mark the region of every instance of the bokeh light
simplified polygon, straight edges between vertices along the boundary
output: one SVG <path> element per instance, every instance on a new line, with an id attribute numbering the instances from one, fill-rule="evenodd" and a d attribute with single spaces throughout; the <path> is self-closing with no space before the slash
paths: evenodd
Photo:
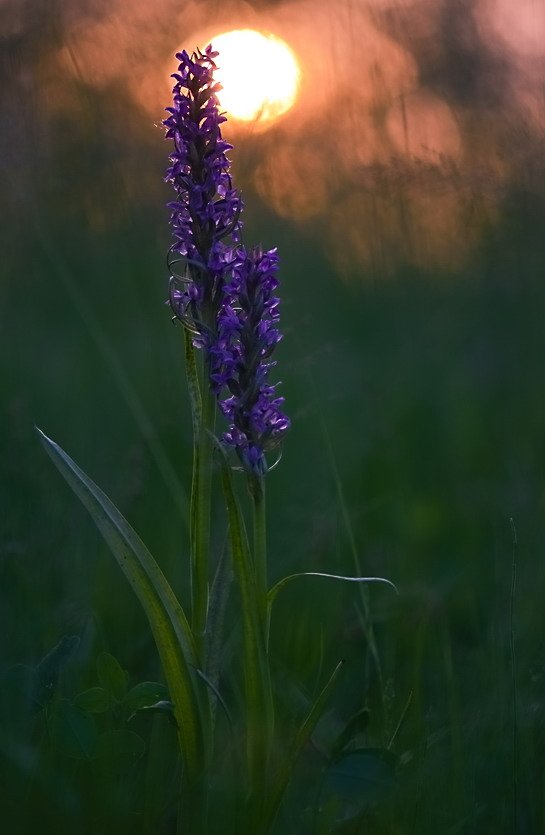
<path id="1" fill-rule="evenodd" d="M 219 52 L 216 78 L 223 85 L 219 96 L 222 106 L 230 117 L 243 121 L 272 121 L 291 108 L 296 98 L 300 74 L 298 63 L 293 52 L 285 42 L 271 34 L 267 34 L 251 29 L 228 31 L 211 38 L 212 46 Z"/>
<path id="2" fill-rule="evenodd" d="M 21 112 L 17 97 L 6 88 L 6 125 L 22 132 L 32 111 L 32 128 L 40 138 L 33 158 L 47 169 L 57 131 L 78 156 L 81 141 L 106 141 L 125 164 L 113 164 L 63 197 L 63 205 L 84 206 L 92 227 L 104 228 L 131 210 L 137 200 L 151 200 L 158 169 L 139 163 L 144 155 L 157 152 L 163 109 L 169 102 L 177 49 L 203 48 L 212 41 L 220 51 L 218 77 L 224 86 L 220 99 L 229 116 L 223 132 L 236 148 L 233 158 L 240 184 L 247 194 L 253 190 L 269 210 L 309 234 L 337 270 L 360 277 L 395 274 L 400 265 L 458 267 L 477 258 L 480 245 L 501 214 L 502 201 L 512 185 L 545 188 L 542 142 L 545 119 L 542 78 L 545 70 L 545 4 L 536 0 L 472 0 L 466 14 L 449 0 L 342 0 L 334 6 L 324 0 L 288 0 L 256 4 L 241 0 L 190 0 L 181 7 L 175 0 L 158 0 L 152 5 L 136 0 L 128 6 L 124 0 L 75 0 L 59 7 L 59 37 L 51 41 L 36 39 L 42 57 L 18 68 L 21 94 L 33 107 Z M 0 0 L 0 22 L 13 41 L 39 32 L 41 23 L 20 14 L 23 0 Z M 2 138 L 2 160 L 6 170 L 30 171 L 8 129 Z M 468 235 L 465 208 L 478 206 L 477 234 Z M 21 175 L 8 186 L 22 201 L 27 191 Z M 130 176 L 127 155 L 132 155 L 138 176 Z M 108 201 L 103 198 L 113 180 L 117 183 Z M 374 215 L 386 218 L 377 233 Z M 402 212 L 387 209 L 393 202 L 403 207 Z"/>

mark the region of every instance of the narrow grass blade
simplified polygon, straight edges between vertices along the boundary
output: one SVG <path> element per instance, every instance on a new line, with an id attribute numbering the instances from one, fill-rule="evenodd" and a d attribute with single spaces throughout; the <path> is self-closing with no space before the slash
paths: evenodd
<path id="1" fill-rule="evenodd" d="M 337 463 L 333 443 L 323 413 L 319 411 L 319 417 L 321 425 L 325 451 L 329 461 L 331 473 L 336 487 L 339 506 L 342 516 L 348 543 L 352 556 L 355 571 L 358 576 L 362 573 L 361 564 L 354 531 L 349 512 L 343 484 Z M 381 696 L 383 719 L 386 726 L 386 704 L 384 683 L 381 662 L 376 641 L 367 589 L 365 585 L 359 586 L 363 619 L 363 625 L 371 657 L 374 665 Z M 316 405 L 321 402 L 318 396 L 318 391 L 309 366 L 309 377 Z"/>
<path id="2" fill-rule="evenodd" d="M 308 742 L 322 714 L 343 666 L 345 662 L 341 660 L 334 669 L 329 679 L 313 703 L 305 719 L 299 729 L 272 786 L 272 789 L 269 794 L 270 802 L 267 812 L 266 823 L 262 832 L 268 832 L 274 822 L 297 760 L 304 747 Z"/>
<path id="3" fill-rule="evenodd" d="M 197 669 L 196 672 L 199 677 L 206 685 L 214 696 L 216 700 L 221 706 L 232 730 L 233 726 L 233 722 L 232 717 L 227 705 L 218 688 L 211 679 L 204 674 L 201 670 Z"/>
<path id="4" fill-rule="evenodd" d="M 300 572 L 285 577 L 272 586 L 268 593 L 268 603 L 270 608 L 279 591 L 294 580 L 301 577 L 307 577 L 311 576 L 348 582 L 363 583 L 382 583 L 388 585 L 398 593 L 397 587 L 389 580 L 379 577 L 357 577 L 340 575 L 318 572 Z"/>
<path id="5" fill-rule="evenodd" d="M 224 629 L 225 615 L 233 578 L 232 566 L 227 553 L 227 547 L 225 546 L 220 557 L 210 595 L 209 608 L 207 622 L 207 631 L 206 674 L 209 680 L 217 687 L 220 679 L 222 660 L 224 649 Z M 212 702 L 211 715 L 214 722 L 216 702 Z"/>
<path id="6" fill-rule="evenodd" d="M 182 608 L 160 568 L 142 541 L 108 498 L 58 445 L 37 429 L 44 448 L 62 475 L 86 508 L 109 546 L 123 572 L 136 594 L 146 614 L 156 642 L 170 694 L 175 706 L 175 716 L 178 726 L 179 738 L 189 782 L 198 782 L 202 775 L 203 728 L 192 670 L 197 661 L 192 633 Z"/>

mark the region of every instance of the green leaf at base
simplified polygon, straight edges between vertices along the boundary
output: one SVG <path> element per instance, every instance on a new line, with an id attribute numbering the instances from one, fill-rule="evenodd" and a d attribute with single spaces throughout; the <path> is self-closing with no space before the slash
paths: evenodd
<path id="1" fill-rule="evenodd" d="M 158 650 L 170 694 L 174 704 L 180 744 L 185 764 L 187 779 L 190 784 L 200 784 L 202 778 L 203 744 L 203 723 L 193 670 L 196 663 L 195 647 L 192 633 L 182 608 L 160 568 L 142 541 L 110 500 L 58 445 L 37 429 L 44 448 L 67 482 L 89 512 L 138 598 L 147 616 Z"/>

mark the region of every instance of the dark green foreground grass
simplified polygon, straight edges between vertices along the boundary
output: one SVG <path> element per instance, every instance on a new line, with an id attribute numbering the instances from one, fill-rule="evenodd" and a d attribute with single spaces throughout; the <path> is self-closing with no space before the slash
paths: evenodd
<path id="1" fill-rule="evenodd" d="M 361 707 L 370 707 L 370 722 L 359 742 L 369 746 L 386 746 L 411 699 L 391 748 L 398 757 L 397 783 L 350 832 L 432 835 L 513 832 L 513 676 L 510 649 L 510 615 L 514 520 L 518 537 L 514 613 L 518 708 L 517 833 L 539 833 L 545 830 L 543 791 L 545 680 L 542 591 L 545 580 L 543 553 L 545 391 L 543 385 L 545 293 L 538 212 L 530 218 L 534 232 L 517 233 L 512 221 L 487 245 L 472 276 L 401 275 L 391 282 L 345 286 L 306 243 L 267 223 L 267 243 L 278 240 L 283 258 L 284 341 L 278 366 L 293 423 L 281 466 L 269 477 L 271 579 L 297 569 L 354 573 L 352 535 L 364 573 L 384 575 L 398 584 L 399 597 L 378 586 L 369 593 L 382 666 L 383 699 L 362 631 L 360 598 L 354 588 L 300 581 L 283 594 L 274 616 L 272 638 L 285 725 L 342 656 L 346 661 L 333 712 L 321 730 L 324 739 Z M 35 423 L 63 445 L 116 502 L 144 538 L 184 597 L 187 572 L 186 530 L 175 479 L 188 491 L 191 444 L 188 408 L 184 392 L 181 337 L 163 306 L 162 240 L 153 245 L 161 220 L 153 212 L 114 232 L 90 235 L 68 220 L 49 222 L 36 205 L 4 248 L 6 269 L 2 279 L 1 423 L 2 451 L 0 573 L 2 650 L 0 698 L 1 818 L 12 832 L 144 832 L 142 810 L 147 790 L 164 806 L 164 832 L 173 816 L 174 746 L 167 722 L 138 717 L 133 726 L 149 746 L 152 733 L 164 739 L 165 757 L 155 767 L 146 754 L 134 765 L 114 766 L 74 760 L 53 749 L 38 714 L 30 718 L 22 708 L 16 665 L 34 665 L 65 635 L 79 635 L 80 646 L 60 677 L 58 694 L 69 698 L 96 683 L 95 662 L 100 651 L 112 652 L 130 673 L 131 683 L 159 677 L 157 660 L 144 618 L 94 528 L 46 458 L 32 430 Z M 310 752 L 300 767 L 300 785 L 278 831 L 298 833 L 328 831 L 326 816 L 314 821 L 311 810 L 320 759 Z M 226 655 L 226 667 L 236 668 L 236 659 Z"/>

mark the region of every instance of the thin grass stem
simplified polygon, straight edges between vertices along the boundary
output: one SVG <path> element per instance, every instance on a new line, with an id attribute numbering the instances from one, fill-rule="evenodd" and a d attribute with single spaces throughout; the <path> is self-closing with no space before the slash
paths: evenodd
<path id="1" fill-rule="evenodd" d="M 343 486 L 339 472 L 332 441 L 324 418 L 321 414 L 320 419 L 325 448 L 326 448 L 336 489 L 343 522 L 351 553 L 355 571 L 357 576 L 361 576 L 362 572 L 361 562 L 357 546 L 353 527 L 349 514 Z M 380 696 L 384 725 L 387 723 L 387 714 L 385 700 L 385 691 L 381 660 L 376 639 L 372 617 L 368 589 L 361 583 L 359 590 L 361 605 L 362 626 L 373 663 Z"/>
<path id="2" fill-rule="evenodd" d="M 265 482 L 263 478 L 252 477 L 250 481 L 250 487 L 253 505 L 253 556 L 261 622 L 264 629 L 264 636 L 266 633 L 268 576 L 267 565 L 267 544 L 266 509 Z"/>
<path id="3" fill-rule="evenodd" d="M 192 336 L 188 330 L 184 328 L 185 352 L 185 365 L 191 410 L 193 434 L 193 447 L 191 492 L 189 522 L 190 554 L 191 554 L 190 569 L 193 575 L 194 556 L 195 551 L 196 519 L 199 467 L 199 445 L 200 429 L 202 421 L 202 401 L 196 355 L 196 350 L 193 344 Z M 191 578 L 191 588 L 193 588 L 193 582 Z"/>
<path id="4" fill-rule="evenodd" d="M 348 509 L 345 494 L 338 467 L 332 441 L 324 416 L 320 413 L 320 421 L 323 440 L 336 490 L 343 523 L 348 541 L 356 574 L 361 577 L 362 571 L 361 562 L 353 528 Z M 385 692 L 382 666 L 374 629 L 371 613 L 368 591 L 362 583 L 359 590 L 361 601 L 361 611 L 362 625 L 374 668 L 379 690 L 384 727 L 387 723 L 387 714 L 385 700 Z M 308 371 L 309 380 L 316 403 L 319 403 L 318 394 L 314 378 L 309 366 Z"/>

